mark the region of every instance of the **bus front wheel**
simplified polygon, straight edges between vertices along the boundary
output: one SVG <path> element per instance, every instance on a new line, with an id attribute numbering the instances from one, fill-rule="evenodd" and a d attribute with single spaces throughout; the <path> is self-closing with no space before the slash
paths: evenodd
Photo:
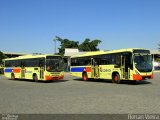
<path id="1" fill-rule="evenodd" d="M 120 84 L 121 83 L 119 74 L 117 73 L 115 73 L 112 77 L 112 82 L 115 83 Z"/>

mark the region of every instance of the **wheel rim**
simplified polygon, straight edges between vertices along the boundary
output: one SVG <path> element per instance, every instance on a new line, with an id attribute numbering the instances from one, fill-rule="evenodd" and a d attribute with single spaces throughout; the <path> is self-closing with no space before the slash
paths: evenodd
<path id="1" fill-rule="evenodd" d="M 120 84 L 121 83 L 119 74 L 116 74 L 114 77 L 114 82 L 118 84 Z"/>
<path id="2" fill-rule="evenodd" d="M 83 76 L 83 80 L 86 81 L 87 79 L 87 75 L 85 73 Z"/>
<path id="3" fill-rule="evenodd" d="M 120 80 L 119 79 L 117 75 L 114 77 L 115 82 L 116 81 Z"/>

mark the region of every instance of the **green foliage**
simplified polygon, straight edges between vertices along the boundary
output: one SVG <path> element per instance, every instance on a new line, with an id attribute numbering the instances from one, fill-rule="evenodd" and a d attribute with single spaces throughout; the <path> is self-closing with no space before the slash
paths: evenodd
<path id="1" fill-rule="evenodd" d="M 7 58 L 6 54 L 5 56 L 0 50 L 0 66 L 2 63 L 2 59 L 3 59 Z"/>
<path id="2" fill-rule="evenodd" d="M 5 55 L 0 51 L 0 74 L 3 74 L 4 69 L 3 71 L 2 59 L 4 59 L 8 57 Z"/>
<path id="3" fill-rule="evenodd" d="M 154 61 L 160 62 L 160 58 L 158 58 Z"/>
<path id="4" fill-rule="evenodd" d="M 60 42 L 61 43 L 60 48 L 57 49 L 59 49 L 59 53 L 60 55 L 64 55 L 65 49 L 66 48 L 76 48 L 83 51 L 97 51 L 100 49 L 96 48 L 99 46 L 97 45 L 101 43 L 101 40 L 97 40 L 96 38 L 96 40 L 92 40 L 92 41 L 88 38 L 84 40 L 84 43 L 83 41 L 80 45 L 78 41 L 74 41 L 67 39 L 63 39 L 57 36 L 56 36 L 55 40 Z"/>
<path id="5" fill-rule="evenodd" d="M 90 39 L 88 38 L 83 41 L 85 42 L 81 42 L 83 43 L 79 45 L 79 50 L 86 51 L 97 51 L 100 49 L 96 48 L 99 46 L 97 45 L 101 43 L 101 40 L 96 40 L 90 41 Z"/>
<path id="6" fill-rule="evenodd" d="M 77 41 L 71 41 L 67 39 L 63 39 L 57 36 L 56 35 L 56 39 L 54 39 L 58 41 L 62 44 L 60 45 L 61 47 L 57 49 L 59 49 L 59 53 L 60 55 L 64 55 L 65 49 L 66 48 L 78 48 L 78 46 L 79 42 Z"/>

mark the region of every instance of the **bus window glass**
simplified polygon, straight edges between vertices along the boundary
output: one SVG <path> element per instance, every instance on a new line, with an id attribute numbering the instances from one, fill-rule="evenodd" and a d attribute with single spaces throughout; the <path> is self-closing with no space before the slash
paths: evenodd
<path id="1" fill-rule="evenodd" d="M 57 57 L 53 56 L 55 57 L 49 56 L 46 58 L 46 67 L 47 71 L 52 72 L 58 72 L 63 70 L 63 59 L 59 58 L 61 57 Z"/>
<path id="2" fill-rule="evenodd" d="M 138 55 L 134 55 L 134 59 L 135 67 L 141 72 L 151 72 L 152 70 L 153 65 L 152 64 L 152 56 L 150 55 L 144 55 L 136 54 Z"/>

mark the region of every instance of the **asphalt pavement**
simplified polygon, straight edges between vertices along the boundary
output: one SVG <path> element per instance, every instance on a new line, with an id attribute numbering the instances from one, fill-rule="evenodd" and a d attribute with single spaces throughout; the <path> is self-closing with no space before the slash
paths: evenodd
<path id="1" fill-rule="evenodd" d="M 4 76 L 0 75 L 0 113 L 11 113 L 24 114 L 22 113 L 29 114 L 60 114 L 136 114 L 134 113 L 141 114 L 160 114 L 160 73 L 156 72 L 154 80 L 149 80 L 135 83 L 135 84 L 129 82 L 125 82 L 121 84 L 114 84 L 109 81 L 89 81 L 85 82 L 80 79 L 70 76 L 67 72 L 64 79 L 59 81 L 47 83 L 41 82 L 37 82 L 22 80 L 7 80 Z"/>

